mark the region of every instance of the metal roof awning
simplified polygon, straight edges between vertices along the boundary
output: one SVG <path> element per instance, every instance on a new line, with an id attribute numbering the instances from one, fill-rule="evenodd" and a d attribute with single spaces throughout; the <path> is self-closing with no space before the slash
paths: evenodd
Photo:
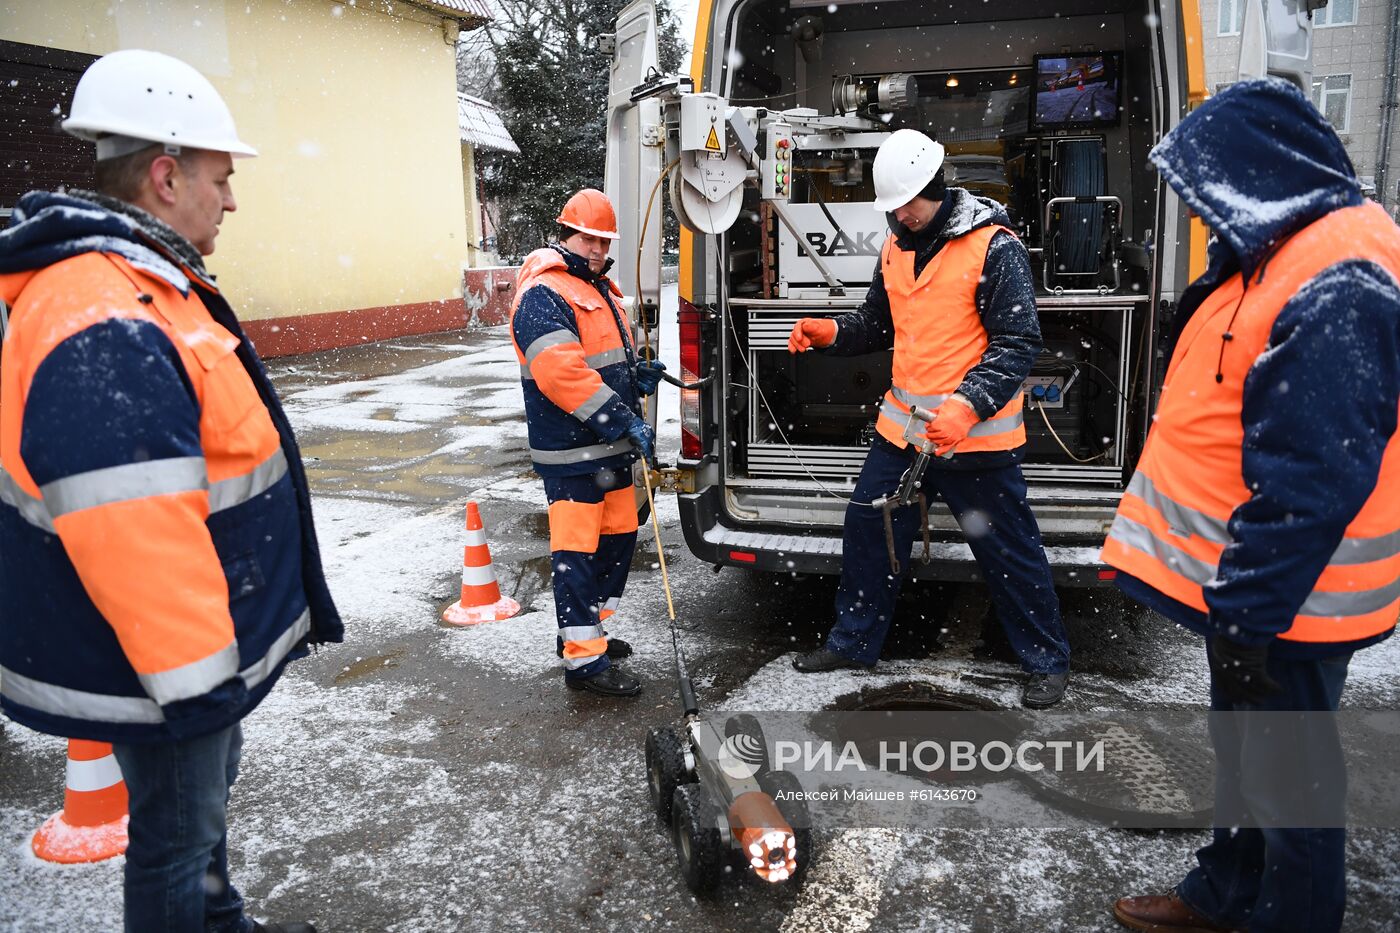
<path id="1" fill-rule="evenodd" d="M 520 150 L 503 123 L 495 107 L 489 102 L 458 92 L 458 108 L 460 139 L 475 147 L 519 154 Z"/>
<path id="2" fill-rule="evenodd" d="M 486 0 L 408 0 L 411 4 L 438 14 L 447 16 L 458 21 L 462 29 L 471 30 L 490 22 L 494 19 Z"/>

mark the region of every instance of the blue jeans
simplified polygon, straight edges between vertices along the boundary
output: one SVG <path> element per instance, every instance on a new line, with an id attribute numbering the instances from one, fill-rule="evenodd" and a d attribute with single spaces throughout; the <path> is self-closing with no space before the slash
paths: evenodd
<path id="1" fill-rule="evenodd" d="M 1341 828 L 1216 828 L 1212 842 L 1197 852 L 1198 864 L 1178 886 L 1179 897 L 1199 913 L 1222 925 L 1246 927 L 1253 933 L 1284 931 L 1323 933 L 1340 930 L 1345 908 L 1345 830 Z M 1271 803 L 1258 788 L 1269 783 L 1261 777 L 1279 764 L 1259 749 L 1272 747 L 1247 735 L 1252 722 L 1244 718 L 1211 716 L 1210 731 L 1216 758 L 1215 797 L 1218 814 L 1250 813 L 1257 819 L 1266 821 Z M 1268 658 L 1268 672 L 1283 688 L 1260 705 L 1234 704 L 1220 692 L 1212 677 L 1211 710 L 1337 711 L 1351 655 L 1347 653 L 1322 659 Z M 1333 724 L 1330 735 L 1312 735 L 1305 745 L 1318 757 L 1290 763 L 1296 769 L 1305 769 L 1311 783 L 1330 788 L 1339 797 L 1345 796 L 1345 758 Z M 1225 823 L 1233 818 L 1227 815 L 1215 822 Z"/>
<path id="2" fill-rule="evenodd" d="M 129 841 L 124 874 L 125 933 L 247 933 L 252 924 L 243 914 L 243 899 L 227 878 L 226 815 L 229 792 L 237 776 L 243 741 L 239 723 L 215 733 L 190 740 L 152 744 L 113 745 L 129 794 Z"/>
<path id="3" fill-rule="evenodd" d="M 1026 499 L 1026 486 L 1019 464 L 975 470 L 950 470 L 932 466 L 925 472 L 922 488 L 930 500 L 942 498 L 959 524 L 986 583 L 997 617 L 1026 672 L 1057 673 L 1068 670 L 1070 651 L 1038 525 Z M 892 619 L 904 575 L 891 573 L 882 510 L 863 505 L 895 492 L 904 473 L 915 457 L 912 448 L 900 449 L 877 436 L 866 459 L 844 518 L 842 575 L 836 599 L 837 622 L 827 638 L 827 648 L 837 655 L 865 664 L 874 664 L 878 659 Z M 902 571 L 907 571 L 913 542 L 919 531 L 919 508 L 914 504 L 891 515 L 893 536 Z"/>

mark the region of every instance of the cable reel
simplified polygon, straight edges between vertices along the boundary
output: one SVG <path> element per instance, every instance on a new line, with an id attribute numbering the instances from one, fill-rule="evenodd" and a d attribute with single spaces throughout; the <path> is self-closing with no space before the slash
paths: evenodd
<path id="1" fill-rule="evenodd" d="M 737 219 L 743 202 L 743 183 L 748 167 L 740 152 L 730 149 L 718 160 L 705 153 L 684 153 L 681 158 L 680 171 L 672 174 L 669 189 L 671 205 L 679 221 L 693 232 L 704 235 L 717 235 L 729 229 Z"/>
<path id="2" fill-rule="evenodd" d="M 729 229 L 738 218 L 743 198 L 743 184 L 750 167 L 744 153 L 753 151 L 755 143 L 752 131 L 743 117 L 732 113 L 725 99 L 714 93 L 681 95 L 677 138 L 679 172 L 672 176 L 670 191 L 671 204 L 680 222 L 693 232 L 704 235 L 717 235 Z"/>

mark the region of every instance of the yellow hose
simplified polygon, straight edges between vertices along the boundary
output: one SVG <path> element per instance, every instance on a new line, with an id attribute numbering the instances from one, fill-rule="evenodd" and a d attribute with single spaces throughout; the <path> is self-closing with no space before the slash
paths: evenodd
<path id="1" fill-rule="evenodd" d="M 651 351 L 650 340 L 650 330 L 642 304 L 642 295 L 640 270 L 643 246 L 655 197 L 662 183 L 680 162 L 678 158 L 666 166 L 651 190 L 643 217 L 643 222 L 637 242 L 635 259 L 637 307 L 644 333 L 644 347 L 649 355 Z M 656 544 L 669 617 L 673 623 L 676 619 L 664 550 L 660 534 L 659 522 L 650 483 L 651 465 L 643 460 L 643 478 Z M 642 396 L 642 418 L 647 419 L 650 397 Z"/>

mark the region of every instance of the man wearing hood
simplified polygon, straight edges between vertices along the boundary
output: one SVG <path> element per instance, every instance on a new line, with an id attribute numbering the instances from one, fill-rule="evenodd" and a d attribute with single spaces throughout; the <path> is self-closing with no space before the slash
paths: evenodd
<path id="1" fill-rule="evenodd" d="M 943 499 L 962 528 L 990 592 L 995 614 L 1029 678 L 1022 695 L 1025 706 L 1043 709 L 1062 700 L 1068 680 L 1069 648 L 1037 522 L 1029 507 L 1020 465 L 1025 441 L 1021 387 L 1042 344 L 1028 256 L 1000 204 L 944 184 L 942 146 L 921 132 L 902 128 L 881 145 L 873 166 L 877 209 L 890 213 L 890 230 L 862 307 L 835 319 L 804 318 L 794 326 L 788 345 L 792 354 L 815 348 L 838 355 L 857 355 L 893 348 L 893 384 L 881 403 L 875 439 L 845 514 L 842 573 L 836 600 L 837 620 L 824 648 L 795 658 L 794 667 L 804 673 L 875 665 L 891 622 L 902 576 L 891 568 L 884 514 L 871 504 L 895 492 L 916 451 L 903 437 L 912 404 L 935 411 L 926 435 L 938 453 L 924 475 L 922 490 Z M 888 516 L 893 555 L 909 555 L 919 523 L 919 510 L 910 505 Z"/>
<path id="2" fill-rule="evenodd" d="M 0 371 L 0 700 L 11 719 L 50 734 L 112 743 L 129 795 L 129 840 L 123 873 L 126 931 L 315 933 L 309 924 L 260 924 L 245 917 L 240 893 L 228 882 L 225 811 L 242 752 L 241 722 L 274 686 L 289 660 L 306 656 L 310 645 L 341 640 L 344 629 L 326 587 L 298 445 L 261 362 L 205 266 L 225 213 L 234 211 L 233 157 L 257 154 L 238 138 L 231 115 L 212 84 L 186 63 L 154 52 L 127 49 L 91 64 L 78 83 L 66 131 L 96 142 L 98 192 L 25 194 L 0 239 L 0 298 L 12 307 Z"/>
<path id="3" fill-rule="evenodd" d="M 543 478 L 548 505 L 553 588 L 558 626 L 557 646 L 568 688 L 614 697 L 636 696 L 641 682 L 611 663 L 629 657 L 633 650 L 624 640 L 608 638 L 602 625 L 617 609 L 628 575 L 638 528 L 630 465 L 641 456 L 645 469 L 654 458 L 654 431 L 642 416 L 642 398 L 655 392 L 664 366 L 655 360 L 638 363 L 619 289 L 606 274 L 612 263 L 607 254 L 618 235 L 614 208 L 601 190 L 583 189 L 571 197 L 558 218 L 560 242 L 529 254 L 520 271 L 511 320 L 512 336 L 520 364 L 531 457 L 535 471 Z"/>
<path id="4" fill-rule="evenodd" d="M 1117 583 L 1128 595 L 1205 638 L 1212 711 L 1336 711 L 1352 653 L 1390 637 L 1400 608 L 1400 450 L 1395 436 L 1400 389 L 1400 232 L 1378 205 L 1364 201 L 1352 166 L 1334 130 L 1297 88 L 1277 78 L 1234 84 L 1190 114 L 1151 152 L 1151 159 L 1184 203 L 1215 233 L 1208 270 L 1183 293 L 1173 326 L 1175 345 L 1149 438 L 1105 544 L 1103 559 L 1118 570 Z M 1345 903 L 1344 832 L 1341 819 L 1294 830 L 1269 819 L 1278 800 L 1265 789 L 1280 767 L 1265 754 L 1263 723 L 1258 717 L 1211 717 L 1216 756 L 1216 826 L 1213 842 L 1197 852 L 1198 863 L 1171 895 L 1123 898 L 1114 913 L 1125 926 L 1146 930 L 1336 931 L 1341 927 Z M 1335 724 L 1326 716 L 1307 719 L 1312 732 L 1291 736 L 1289 770 L 1327 808 L 1345 797 L 1345 773 Z"/>

